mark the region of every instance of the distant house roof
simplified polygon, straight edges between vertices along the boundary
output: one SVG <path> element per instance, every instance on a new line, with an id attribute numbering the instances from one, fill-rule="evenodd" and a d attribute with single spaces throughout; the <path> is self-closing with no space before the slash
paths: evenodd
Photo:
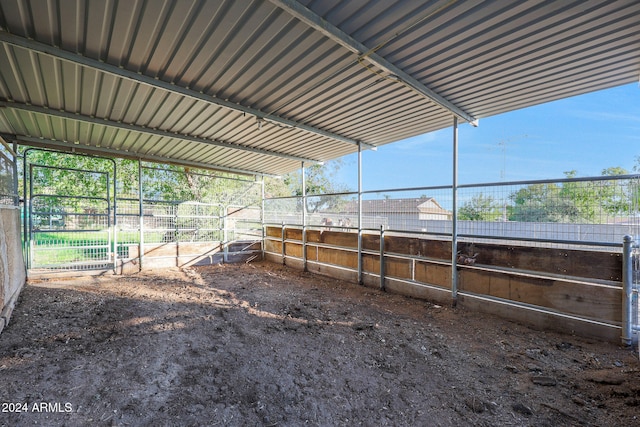
<path id="1" fill-rule="evenodd" d="M 362 200 L 362 210 L 364 214 L 413 214 L 420 213 L 424 214 L 451 215 L 451 212 L 441 207 L 439 203 L 432 197 L 424 197 L 420 198 L 377 199 L 371 200 Z M 357 201 L 351 201 L 347 206 L 345 210 L 350 213 L 357 213 Z"/>

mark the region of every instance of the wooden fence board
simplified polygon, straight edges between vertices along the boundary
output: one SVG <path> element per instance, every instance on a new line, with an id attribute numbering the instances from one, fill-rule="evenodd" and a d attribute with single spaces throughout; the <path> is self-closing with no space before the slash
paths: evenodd
<path id="1" fill-rule="evenodd" d="M 273 240 L 265 239 L 265 251 L 270 252 L 274 252 L 280 254 L 282 253 L 282 242 Z"/>
<path id="2" fill-rule="evenodd" d="M 285 240 L 293 240 L 302 241 L 302 230 L 297 228 L 286 228 L 285 231 Z"/>
<path id="3" fill-rule="evenodd" d="M 486 271 L 475 269 L 461 269 L 459 276 L 459 286 L 460 290 L 496 297 L 503 298 L 522 303 L 544 307 L 566 313 L 600 321 L 617 322 L 621 321 L 622 296 L 620 288 L 595 285 L 570 281 L 521 276 L 507 273 Z"/>
<path id="4" fill-rule="evenodd" d="M 357 249 L 358 245 L 358 238 L 357 233 L 352 233 L 332 231 L 326 231 L 319 235 L 320 242 L 327 244 L 338 246 L 346 248 L 352 248 Z"/>
<path id="5" fill-rule="evenodd" d="M 379 274 L 380 271 L 379 256 L 374 255 L 366 253 L 362 255 L 363 271 L 368 273 Z"/>
<path id="6" fill-rule="evenodd" d="M 416 261 L 415 272 L 415 280 L 423 283 L 441 286 L 450 289 L 451 287 L 451 270 L 450 266 L 432 263 L 425 261 Z"/>
<path id="7" fill-rule="evenodd" d="M 622 255 L 618 253 L 544 248 L 500 245 L 464 243 L 459 245 L 459 251 L 465 254 L 473 255 L 477 252 L 476 264 L 487 265 L 548 273 L 560 275 L 610 281 L 622 281 Z"/>
<path id="8" fill-rule="evenodd" d="M 349 251 L 344 251 L 337 249 L 332 248 L 318 247 L 318 260 L 322 262 L 342 266 L 344 267 L 357 268 L 357 261 L 358 253 Z"/>
<path id="9" fill-rule="evenodd" d="M 285 255 L 291 257 L 295 257 L 302 258 L 302 244 L 298 243 L 290 242 L 286 242 L 285 245 Z"/>
<path id="10" fill-rule="evenodd" d="M 266 227 L 266 236 L 269 237 L 281 238 L 282 236 L 282 231 L 281 227 Z"/>
<path id="11" fill-rule="evenodd" d="M 397 278 L 408 279 L 412 279 L 412 272 L 411 270 L 412 260 L 408 259 L 386 258 L 385 261 L 385 276 L 389 276 Z"/>
<path id="12" fill-rule="evenodd" d="M 620 342 L 621 330 L 619 326 L 598 324 L 585 321 L 575 318 L 569 318 L 555 314 L 537 311 L 505 304 L 499 302 L 476 298 L 472 296 L 458 295 L 458 306 L 468 310 L 483 312 L 513 321 L 525 324 L 539 330 L 549 330 L 571 335 L 575 335 L 600 339 L 605 341 L 618 343 Z"/>

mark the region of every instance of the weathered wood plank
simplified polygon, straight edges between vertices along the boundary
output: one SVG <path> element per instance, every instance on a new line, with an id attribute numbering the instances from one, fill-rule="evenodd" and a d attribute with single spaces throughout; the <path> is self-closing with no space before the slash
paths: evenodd
<path id="1" fill-rule="evenodd" d="M 307 257 L 308 260 L 318 260 L 318 250 L 316 246 L 308 245 L 306 245 L 306 249 Z"/>
<path id="2" fill-rule="evenodd" d="M 451 267 L 446 265 L 437 264 L 426 261 L 417 261 L 415 268 L 415 280 L 422 283 L 440 286 L 449 289 L 451 288 Z"/>
<path id="3" fill-rule="evenodd" d="M 404 279 L 411 279 L 412 277 L 411 264 L 412 266 L 412 260 L 407 259 L 391 258 L 385 258 L 385 276 L 387 276 Z"/>
<path id="4" fill-rule="evenodd" d="M 285 231 L 285 239 L 288 240 L 293 240 L 302 241 L 302 229 L 294 228 L 286 228 Z"/>
<path id="5" fill-rule="evenodd" d="M 395 236 L 385 236 L 385 251 L 393 253 L 447 260 L 451 260 L 451 243 L 447 241 L 424 239 L 411 237 Z"/>
<path id="6" fill-rule="evenodd" d="M 270 227 L 266 227 L 266 236 L 271 237 L 281 238 L 282 236 L 282 231 L 281 227 L 274 227 L 268 226 Z"/>
<path id="7" fill-rule="evenodd" d="M 530 277 L 498 272 L 493 272 L 474 269 L 462 269 L 459 274 L 459 286 L 460 290 L 507 299 L 514 301 L 547 308 L 561 312 L 606 322 L 621 322 L 621 289 L 607 286 L 602 286 L 570 281 Z"/>
<path id="8" fill-rule="evenodd" d="M 445 289 L 412 283 L 403 282 L 396 279 L 389 278 L 385 280 L 385 287 L 386 291 L 398 294 L 441 304 L 450 304 L 452 300 L 450 291 Z"/>
<path id="9" fill-rule="evenodd" d="M 274 252 L 280 254 L 282 253 L 282 242 L 280 241 L 268 240 L 269 239 L 265 240 L 265 251 L 270 252 Z"/>
<path id="10" fill-rule="evenodd" d="M 477 298 L 465 295 L 458 295 L 458 306 L 468 310 L 477 311 L 494 315 L 529 326 L 538 330 L 547 330 L 554 331 L 566 334 L 599 339 L 614 343 L 620 343 L 621 328 L 614 326 L 610 326 L 583 321 L 579 319 L 560 316 L 552 313 L 535 311 L 525 308 Z"/>
<path id="11" fill-rule="evenodd" d="M 477 253 L 476 264 L 480 264 L 556 274 L 561 275 L 611 281 L 622 281 L 622 255 L 618 253 L 529 247 L 500 245 L 464 243 L 457 246 L 462 253 L 470 255 Z"/>
<path id="12" fill-rule="evenodd" d="M 358 245 L 358 238 L 357 233 L 353 233 L 333 231 L 325 231 L 319 235 L 320 242 L 332 245 L 339 246 L 347 248 L 352 248 L 356 249 Z"/>
<path id="13" fill-rule="evenodd" d="M 285 255 L 291 257 L 303 258 L 302 257 L 302 244 L 298 243 L 290 242 L 286 242 L 285 247 Z"/>
<path id="14" fill-rule="evenodd" d="M 347 267 L 353 268 L 357 268 L 357 253 L 348 251 L 343 251 L 338 249 L 330 248 L 318 247 L 318 261 L 331 264 Z"/>
<path id="15" fill-rule="evenodd" d="M 362 255 L 363 271 L 368 273 L 379 274 L 380 268 L 379 260 L 379 256 L 374 255 L 366 253 Z"/>

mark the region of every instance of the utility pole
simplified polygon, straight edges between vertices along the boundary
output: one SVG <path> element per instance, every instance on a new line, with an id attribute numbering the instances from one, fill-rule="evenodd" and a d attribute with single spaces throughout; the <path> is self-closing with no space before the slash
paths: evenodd
<path id="1" fill-rule="evenodd" d="M 526 134 L 521 135 L 510 137 L 506 139 L 502 139 L 498 142 L 498 146 L 502 153 L 502 158 L 503 162 L 501 171 L 500 176 L 501 181 L 506 181 L 506 161 L 507 143 L 513 142 L 530 137 Z M 502 220 L 505 222 L 507 221 L 507 205 L 506 200 L 503 204 Z"/>

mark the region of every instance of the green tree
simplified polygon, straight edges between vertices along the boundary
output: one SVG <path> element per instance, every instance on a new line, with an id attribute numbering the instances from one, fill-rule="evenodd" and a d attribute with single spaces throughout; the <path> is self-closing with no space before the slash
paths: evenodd
<path id="1" fill-rule="evenodd" d="M 520 189 L 509 196 L 514 205 L 509 208 L 509 220 L 515 221 L 532 222 L 572 222 L 571 219 L 577 217 L 578 213 L 572 202 L 561 196 L 562 187 L 554 183 L 533 184 Z"/>
<path id="2" fill-rule="evenodd" d="M 494 221 L 502 217 L 501 208 L 492 196 L 480 193 L 475 195 L 461 206 L 458 211 L 458 218 L 462 220 L 487 221 Z"/>
<path id="3" fill-rule="evenodd" d="M 327 194 L 343 193 L 348 191 L 347 187 L 343 184 L 338 182 L 337 176 L 343 165 L 342 159 L 328 161 L 324 164 L 316 164 L 305 168 L 305 180 L 306 186 L 307 204 L 306 208 L 309 213 L 338 209 L 345 203 L 343 198 L 332 196 Z M 287 174 L 280 179 L 276 178 L 271 178 L 265 179 L 265 191 L 269 197 L 295 196 L 303 196 L 301 171 L 299 170 Z"/>

